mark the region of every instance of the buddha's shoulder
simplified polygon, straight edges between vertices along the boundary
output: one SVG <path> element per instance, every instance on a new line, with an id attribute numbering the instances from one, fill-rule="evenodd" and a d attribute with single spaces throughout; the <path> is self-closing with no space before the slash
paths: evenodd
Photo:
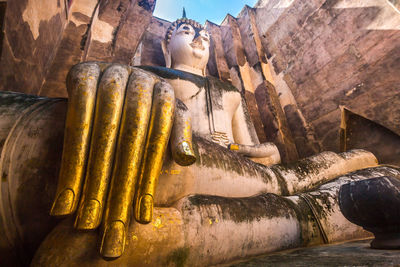
<path id="1" fill-rule="evenodd" d="M 207 76 L 208 82 L 209 80 L 210 85 L 214 87 L 213 89 L 216 90 L 218 90 L 226 92 L 236 93 L 240 94 L 240 92 L 236 87 L 229 83 L 221 80 L 212 76 Z"/>
<path id="2" fill-rule="evenodd" d="M 138 67 L 142 69 L 153 73 L 161 77 L 162 78 L 169 80 L 177 80 L 175 79 L 185 80 L 189 81 L 195 84 L 199 87 L 204 87 L 207 81 L 206 81 L 205 77 L 204 77 L 187 72 L 169 68 L 157 66 L 140 66 Z"/>
<path id="3" fill-rule="evenodd" d="M 195 84 L 199 87 L 205 87 L 208 82 L 213 89 L 221 92 L 229 92 L 236 93 L 240 94 L 240 91 L 235 87 L 229 83 L 222 81 L 219 79 L 212 76 L 203 77 L 198 75 L 183 71 L 164 67 L 156 66 L 138 66 L 142 69 L 153 73 L 165 79 L 172 80 L 178 79 L 182 80 L 186 80 L 191 82 Z"/>

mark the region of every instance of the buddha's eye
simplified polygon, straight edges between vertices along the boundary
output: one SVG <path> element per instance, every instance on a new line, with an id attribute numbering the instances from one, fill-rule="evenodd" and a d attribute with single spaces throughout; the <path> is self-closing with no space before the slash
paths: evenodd
<path id="1" fill-rule="evenodd" d="M 184 34 L 189 35 L 191 34 L 191 28 L 189 26 L 185 25 L 183 26 L 182 26 L 181 30 Z"/>
<path id="2" fill-rule="evenodd" d="M 205 33 L 201 33 L 202 40 L 207 42 L 211 41 L 209 39 L 209 35 Z"/>
<path id="3" fill-rule="evenodd" d="M 184 26 L 182 29 L 185 31 L 190 32 L 191 30 L 192 29 L 188 26 Z"/>

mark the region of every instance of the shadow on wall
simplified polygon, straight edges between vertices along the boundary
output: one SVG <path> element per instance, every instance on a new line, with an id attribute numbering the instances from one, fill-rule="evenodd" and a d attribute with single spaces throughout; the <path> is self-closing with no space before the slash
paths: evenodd
<path id="1" fill-rule="evenodd" d="M 399 166 L 400 164 L 400 136 L 387 128 L 377 123 L 352 112 L 344 108 L 342 110 L 342 122 L 340 138 L 341 151 L 345 151 L 357 148 L 365 149 L 375 154 L 380 164 L 391 164 Z"/>

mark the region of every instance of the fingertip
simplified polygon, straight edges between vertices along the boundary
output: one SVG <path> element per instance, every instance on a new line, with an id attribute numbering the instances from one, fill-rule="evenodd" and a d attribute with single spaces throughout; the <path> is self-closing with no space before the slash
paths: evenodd
<path id="1" fill-rule="evenodd" d="M 142 196 L 139 201 L 139 210 L 137 215 L 137 221 L 143 224 L 150 223 L 152 219 L 153 211 L 153 198 L 150 194 L 146 194 Z"/>
<path id="2" fill-rule="evenodd" d="M 196 161 L 196 156 L 193 154 L 187 154 L 184 156 L 184 160 L 183 160 L 179 163 L 177 164 L 180 164 L 182 166 L 188 166 L 194 164 Z"/>
<path id="3" fill-rule="evenodd" d="M 92 200 L 85 201 L 81 206 L 79 209 L 78 215 L 77 215 L 75 223 L 75 228 L 81 230 L 90 230 L 95 229 L 99 226 L 100 222 L 101 209 L 101 205 L 99 201 L 94 199 L 90 199 Z"/>
<path id="4" fill-rule="evenodd" d="M 101 254 L 105 260 L 112 260 L 117 258 L 121 256 L 124 251 L 126 234 L 125 233 L 125 224 L 121 221 L 112 221 L 106 228 L 103 234 L 100 251 Z"/>
<path id="5" fill-rule="evenodd" d="M 194 152 L 190 143 L 186 141 L 184 141 L 179 144 L 174 154 L 174 159 L 176 162 L 177 163 L 182 166 L 188 166 L 193 164 L 196 160 L 196 156 Z"/>
<path id="6" fill-rule="evenodd" d="M 55 216 L 64 216 L 69 215 L 75 211 L 73 210 L 74 204 L 74 200 L 75 196 L 73 191 L 70 189 L 64 189 L 58 196 L 56 200 L 54 202 L 52 207 L 50 211 L 50 215 Z"/>

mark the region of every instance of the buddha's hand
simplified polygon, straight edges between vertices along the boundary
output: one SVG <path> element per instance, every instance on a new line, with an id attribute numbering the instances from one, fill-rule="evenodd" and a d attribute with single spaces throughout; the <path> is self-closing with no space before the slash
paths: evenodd
<path id="1" fill-rule="evenodd" d="M 171 134 L 171 148 L 175 161 L 181 165 L 191 165 L 195 160 L 191 142 L 192 134 L 188 112 L 184 104 L 175 99 L 172 87 L 165 81 L 155 75 L 137 68 L 113 64 L 90 62 L 79 64 L 73 67 L 67 76 L 67 87 L 69 96 L 62 161 L 56 196 L 50 215 L 63 216 L 71 214 L 78 210 L 75 222 L 75 229 L 95 229 L 103 222 L 103 232 L 101 244 L 101 254 L 105 257 L 112 258 L 119 257 L 124 249 L 126 232 L 133 204 L 134 216 L 139 223 L 149 223 L 152 218 L 154 193 L 168 142 Z M 83 192 L 81 196 L 82 184 Z"/>
<path id="2" fill-rule="evenodd" d="M 264 143 L 255 145 L 246 145 L 233 143 L 228 145 L 228 149 L 235 152 L 239 154 L 250 158 L 254 161 L 266 165 L 271 165 L 275 164 L 280 163 L 281 160 L 279 151 L 276 145 L 271 142 Z"/>

